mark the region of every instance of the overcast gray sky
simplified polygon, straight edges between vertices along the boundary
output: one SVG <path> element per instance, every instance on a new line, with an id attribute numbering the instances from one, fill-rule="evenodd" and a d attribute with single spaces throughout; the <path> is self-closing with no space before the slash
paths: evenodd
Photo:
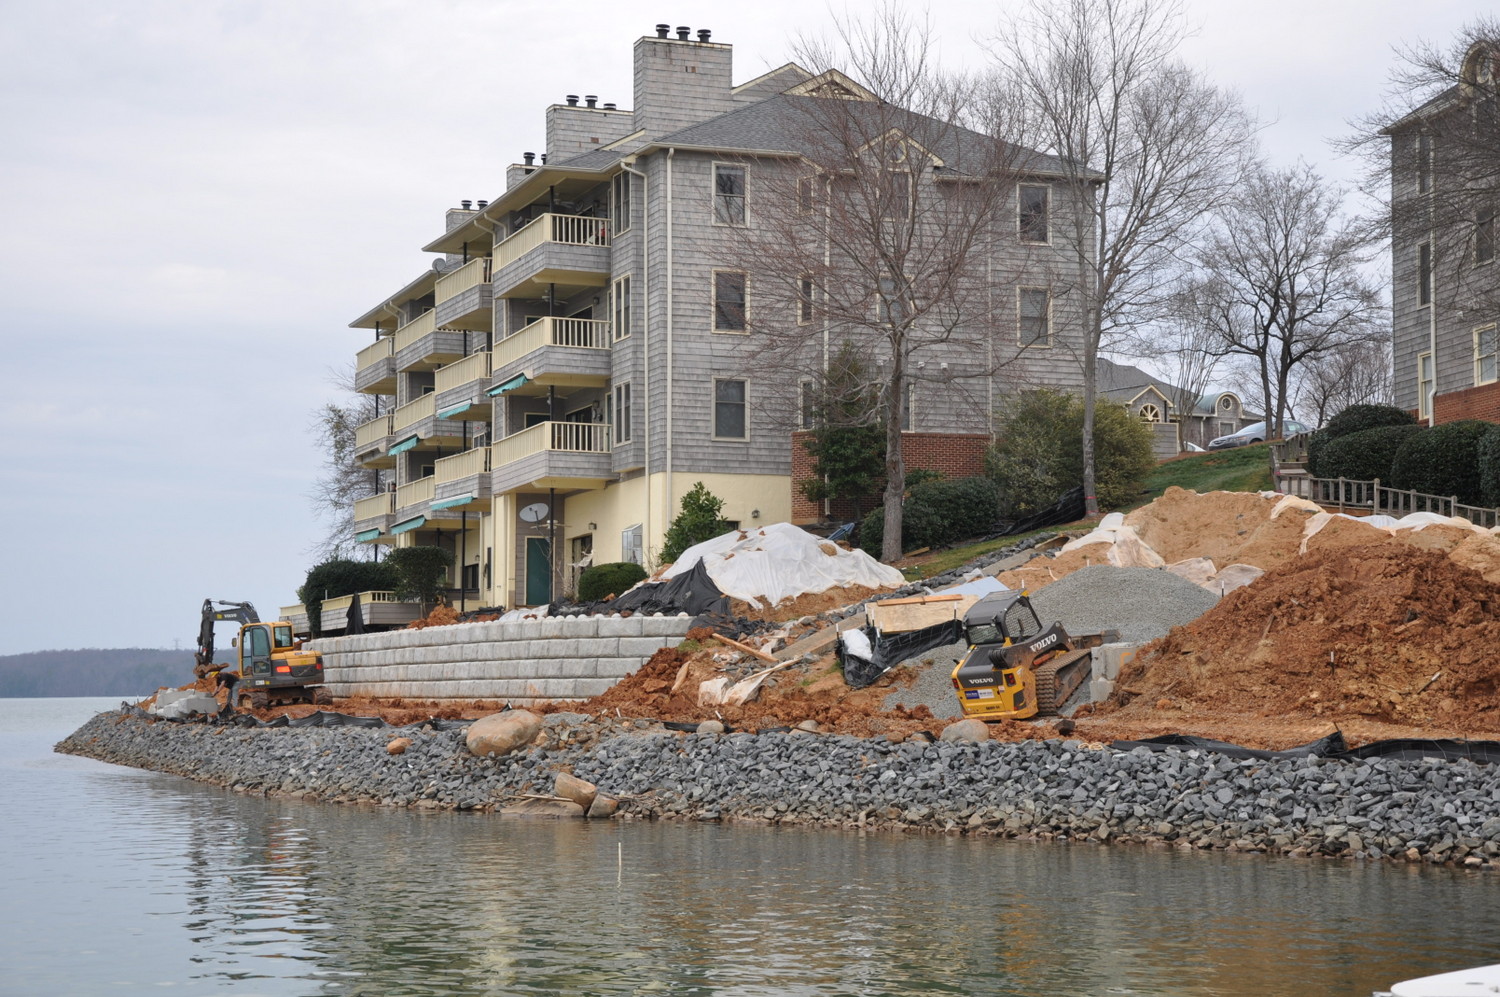
<path id="1" fill-rule="evenodd" d="M 565 8 L 538 0 L 77 0 L 64 6 L 0 0 L 3 133 L 0 154 L 3 380 L 0 413 L 9 456 L 0 475 L 0 521 L 7 527 L 0 559 L 0 653 L 67 647 L 192 646 L 202 598 L 252 599 L 267 618 L 294 600 L 319 532 L 308 498 L 320 459 L 308 430 L 314 410 L 331 394 L 330 370 L 347 364 L 369 335 L 346 324 L 429 265 L 419 247 L 441 232 L 442 211 L 464 198 L 490 199 L 502 191 L 505 165 L 543 146 L 543 107 L 571 92 L 631 105 L 630 45 L 659 21 L 712 28 L 714 40 L 735 45 L 736 83 L 786 62 L 796 34 L 826 32 L 832 16 L 816 3 L 764 0 L 754 4 L 575 2 Z M 1262 138 L 1274 161 L 1305 158 L 1335 177 L 1354 174 L 1325 144 L 1350 119 L 1377 109 L 1395 45 L 1426 39 L 1445 43 L 1483 7 L 1443 0 L 1262 0 L 1252 3 L 1193 0 L 1184 57 L 1242 96 L 1269 123 Z M 988 31 L 1007 4 L 932 0 L 944 64 L 978 68 L 986 57 L 971 39 Z"/>

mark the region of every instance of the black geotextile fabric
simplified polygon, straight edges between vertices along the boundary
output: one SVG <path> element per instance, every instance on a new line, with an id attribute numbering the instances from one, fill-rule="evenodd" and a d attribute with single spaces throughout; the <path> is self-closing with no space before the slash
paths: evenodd
<path id="1" fill-rule="evenodd" d="M 718 587 L 707 572 L 701 559 L 693 568 L 666 581 L 643 584 L 626 592 L 612 600 L 581 604 L 567 608 L 566 615 L 614 614 L 629 611 L 633 613 L 675 615 L 681 613 L 696 616 L 708 613 L 727 617 L 730 611 L 729 599 Z"/>
<path id="2" fill-rule="evenodd" d="M 1049 527 L 1078 521 L 1086 515 L 1086 506 L 1081 485 L 1068 491 L 1051 506 L 1025 519 L 1013 523 L 996 536 L 1009 536 Z"/>
<path id="3" fill-rule="evenodd" d="M 842 638 L 838 643 L 838 654 L 846 682 L 854 689 L 867 687 L 888 669 L 923 652 L 955 643 L 963 639 L 964 631 L 962 620 L 953 620 L 918 630 L 878 636 L 874 628 L 869 626 L 860 629 L 870 640 L 874 658 L 869 661 L 847 653 Z"/>
<path id="4" fill-rule="evenodd" d="M 1439 758 L 1449 761 L 1465 759 L 1480 763 L 1500 763 L 1500 741 L 1465 741 L 1449 739 L 1391 739 L 1373 742 L 1356 748 L 1349 748 L 1341 733 L 1336 732 L 1314 742 L 1282 751 L 1253 749 L 1209 739 L 1180 734 L 1170 734 L 1141 740 L 1112 742 L 1111 747 L 1121 750 L 1144 747 L 1156 752 L 1169 747 L 1195 748 L 1235 757 L 1267 759 L 1315 756 L 1343 760 L 1365 760 L 1373 758 L 1389 758 L 1406 759 Z"/>

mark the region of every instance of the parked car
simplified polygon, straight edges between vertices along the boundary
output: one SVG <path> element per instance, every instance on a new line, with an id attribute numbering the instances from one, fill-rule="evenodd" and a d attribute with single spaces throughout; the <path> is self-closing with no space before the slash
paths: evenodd
<path id="1" fill-rule="evenodd" d="M 1263 442 L 1267 437 L 1267 422 L 1261 421 L 1246 426 L 1235 433 L 1214 439 L 1208 445 L 1208 450 L 1218 450 L 1238 447 Z M 1289 437 L 1308 432 L 1310 428 L 1294 420 L 1284 420 L 1284 436 Z"/>

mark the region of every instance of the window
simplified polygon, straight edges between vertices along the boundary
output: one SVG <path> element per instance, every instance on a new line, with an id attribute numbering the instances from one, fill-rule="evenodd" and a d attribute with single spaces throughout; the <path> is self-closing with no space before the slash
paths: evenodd
<path id="1" fill-rule="evenodd" d="M 1021 288 L 1019 292 L 1019 316 L 1018 343 L 1024 347 L 1050 347 L 1050 293 L 1047 289 Z"/>
<path id="2" fill-rule="evenodd" d="M 1418 414 L 1420 419 L 1430 419 L 1432 415 L 1432 404 L 1435 387 L 1432 353 L 1424 353 L 1418 355 Z"/>
<path id="3" fill-rule="evenodd" d="M 736 271 L 714 271 L 713 331 L 743 332 L 746 328 L 746 291 L 747 277 L 745 273 Z"/>
<path id="4" fill-rule="evenodd" d="M 901 417 L 901 432 L 911 432 L 914 426 L 913 419 L 914 385 L 910 380 L 904 384 Z"/>
<path id="5" fill-rule="evenodd" d="M 1238 427 L 1235 421 L 1219 421 L 1219 435 L 1224 436 L 1231 435 L 1237 431 Z"/>
<path id="6" fill-rule="evenodd" d="M 615 341 L 627 338 L 631 333 L 631 277 L 625 276 L 614 281 L 612 289 L 612 334 Z"/>
<path id="7" fill-rule="evenodd" d="M 810 214 L 816 209 L 816 192 L 817 176 L 801 176 L 797 182 L 797 202 L 799 214 Z"/>
<path id="8" fill-rule="evenodd" d="M 1139 416 L 1144 422 L 1151 423 L 1158 423 L 1163 421 L 1159 407 L 1154 404 L 1147 403 L 1142 405 L 1139 411 Z"/>
<path id="9" fill-rule="evenodd" d="M 898 282 L 894 276 L 887 274 L 880 277 L 877 299 L 877 322 L 882 325 L 898 326 L 905 322 L 910 312 L 906 296 L 910 289 L 909 284 Z"/>
<path id="10" fill-rule="evenodd" d="M 798 281 L 798 325 L 808 325 L 813 319 L 813 309 L 815 286 L 813 278 L 809 275 L 804 275 Z"/>
<path id="11" fill-rule="evenodd" d="M 1427 133 L 1418 134 L 1416 154 L 1416 167 L 1418 192 L 1425 194 L 1430 192 L 1432 188 L 1432 137 Z"/>
<path id="12" fill-rule="evenodd" d="M 885 218 L 909 219 L 911 211 L 911 196 L 912 174 L 907 170 L 886 170 L 881 173 L 879 197 L 881 216 Z"/>
<path id="13" fill-rule="evenodd" d="M 746 172 L 744 167 L 715 164 L 714 169 L 714 219 L 717 224 L 740 225 L 745 224 L 745 192 Z"/>
<path id="14" fill-rule="evenodd" d="M 636 524 L 622 531 L 622 539 L 621 560 L 627 562 L 639 565 L 644 565 L 643 549 L 643 529 L 642 524 Z"/>
<path id="15" fill-rule="evenodd" d="M 816 427 L 817 415 L 817 386 L 815 380 L 808 378 L 804 378 L 799 383 L 799 428 L 807 431 Z"/>
<path id="16" fill-rule="evenodd" d="M 1418 248 L 1418 300 L 1419 306 L 1426 306 L 1431 304 L 1432 298 L 1432 263 L 1431 244 L 1423 242 Z"/>
<path id="17" fill-rule="evenodd" d="M 1050 240 L 1050 221 L 1049 214 L 1050 190 L 1047 186 L 1027 185 L 1020 185 L 1018 197 L 1018 230 L 1020 241 L 1027 243 L 1047 244 Z"/>
<path id="18" fill-rule="evenodd" d="M 613 229 L 616 234 L 626 231 L 631 227 L 632 200 L 631 202 L 632 175 L 623 171 L 614 177 L 612 184 L 613 200 Z"/>
<path id="19" fill-rule="evenodd" d="M 480 567 L 478 563 L 463 565 L 461 571 L 463 589 L 467 591 L 476 591 L 479 587 L 479 573 Z"/>
<path id="20" fill-rule="evenodd" d="M 613 441 L 616 445 L 628 442 L 632 439 L 632 408 L 631 385 L 629 381 L 613 386 L 612 401 Z"/>
<path id="21" fill-rule="evenodd" d="M 1475 345 L 1475 384 L 1481 384 L 1497 381 L 1497 337 L 1497 326 L 1493 324 L 1474 331 Z"/>
<path id="22" fill-rule="evenodd" d="M 714 379 L 714 392 L 713 437 L 720 439 L 747 439 L 746 381 L 737 379 Z"/>
<path id="23" fill-rule="evenodd" d="M 1474 253 L 1475 265 L 1482 265 L 1492 262 L 1495 257 L 1496 246 L 1495 225 L 1495 213 L 1492 209 L 1481 213 L 1476 217 L 1474 243 Z"/>

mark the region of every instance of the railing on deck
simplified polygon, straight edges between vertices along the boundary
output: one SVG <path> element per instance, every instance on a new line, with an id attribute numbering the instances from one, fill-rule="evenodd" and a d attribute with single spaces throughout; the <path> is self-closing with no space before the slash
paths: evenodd
<path id="1" fill-rule="evenodd" d="M 435 311 L 429 310 L 397 329 L 393 336 L 395 352 L 399 352 L 416 343 L 423 337 L 435 331 Z"/>
<path id="2" fill-rule="evenodd" d="M 610 322 L 605 320 L 545 317 L 533 322 L 493 347 L 493 370 L 498 370 L 507 364 L 543 347 L 552 346 L 600 350 L 610 349 Z"/>
<path id="3" fill-rule="evenodd" d="M 472 287 L 488 282 L 490 278 L 490 268 L 491 260 L 487 258 L 478 258 L 468 262 L 457 269 L 437 279 L 435 286 L 435 302 L 439 304 L 456 296 Z"/>
<path id="4" fill-rule="evenodd" d="M 362 451 L 376 445 L 392 434 L 392 416 L 388 414 L 376 418 L 357 427 L 355 445 L 356 452 Z"/>
<path id="5" fill-rule="evenodd" d="M 392 336 L 384 336 L 359 351 L 356 358 L 356 371 L 362 371 L 393 355 L 393 346 L 394 340 Z"/>
<path id="6" fill-rule="evenodd" d="M 1490 528 L 1500 525 L 1500 509 L 1471 506 L 1459 503 L 1456 496 L 1439 496 L 1386 486 L 1378 479 L 1369 480 L 1299 477 L 1281 479 L 1291 486 L 1290 494 L 1297 494 L 1320 505 L 1341 511 L 1356 510 L 1399 517 L 1418 512 L 1430 512 L 1438 515 L 1462 517 L 1481 527 Z"/>
<path id="7" fill-rule="evenodd" d="M 468 356 L 438 369 L 435 373 L 435 393 L 441 393 L 473 381 L 488 378 L 491 372 L 491 352 L 483 351 Z"/>
<path id="8" fill-rule="evenodd" d="M 515 461 L 547 450 L 583 453 L 609 453 L 609 424 L 601 423 L 543 422 L 503 439 L 492 445 L 491 467 L 498 468 Z"/>
<path id="9" fill-rule="evenodd" d="M 435 416 L 435 393 L 427 393 L 396 408 L 392 413 L 392 434 L 398 434 L 422 421 Z"/>
<path id="10" fill-rule="evenodd" d="M 439 483 L 445 483 L 480 474 L 490 470 L 490 447 L 479 447 L 460 454 L 438 459 L 434 464 L 435 480 Z"/>
<path id="11" fill-rule="evenodd" d="M 431 501 L 435 493 L 435 478 L 430 476 L 399 486 L 395 493 L 395 506 L 398 510 Z"/>
<path id="12" fill-rule="evenodd" d="M 355 500 L 353 518 L 356 522 L 372 519 L 394 513 L 395 492 L 384 492 L 379 494 Z"/>
<path id="13" fill-rule="evenodd" d="M 494 248 L 493 267 L 497 270 L 513 262 L 522 256 L 548 242 L 576 245 L 609 246 L 609 228 L 607 219 L 594 217 L 543 213 Z"/>

